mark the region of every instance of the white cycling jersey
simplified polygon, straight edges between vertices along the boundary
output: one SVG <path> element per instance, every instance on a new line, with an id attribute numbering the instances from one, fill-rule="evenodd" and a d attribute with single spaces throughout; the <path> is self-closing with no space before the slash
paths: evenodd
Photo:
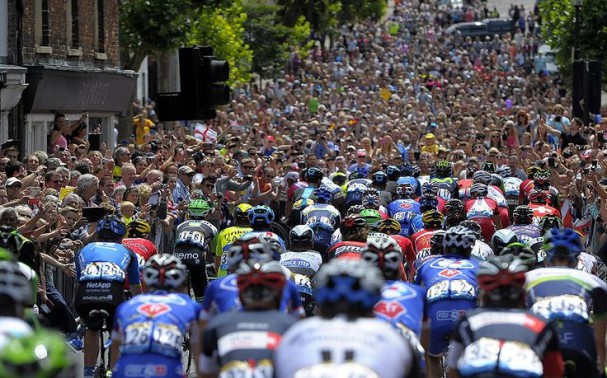
<path id="1" fill-rule="evenodd" d="M 471 255 L 477 258 L 482 261 L 486 260 L 490 257 L 494 255 L 494 251 L 492 249 L 488 244 L 482 241 L 477 239 L 474 246 L 473 247 L 471 253 Z"/>
<path id="2" fill-rule="evenodd" d="M 413 352 L 403 337 L 386 323 L 374 318 L 361 318 L 354 320 L 349 320 L 340 317 L 328 320 L 316 317 L 303 320 L 293 325 L 284 335 L 275 354 L 275 368 L 276 376 L 285 378 L 298 377 L 323 377 L 343 370 L 365 372 L 365 377 L 399 378 L 406 377 L 412 369 L 413 361 Z"/>
<path id="3" fill-rule="evenodd" d="M 294 273 L 303 274 L 311 278 L 319 269 L 322 262 L 322 257 L 317 251 L 310 251 L 294 252 L 291 251 L 283 253 L 280 257 L 280 264 L 290 269 Z"/>

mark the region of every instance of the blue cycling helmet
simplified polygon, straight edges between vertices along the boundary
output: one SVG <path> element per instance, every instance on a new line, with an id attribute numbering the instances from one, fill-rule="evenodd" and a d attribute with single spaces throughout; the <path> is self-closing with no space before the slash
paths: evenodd
<path id="1" fill-rule="evenodd" d="M 413 166 L 408 162 L 404 162 L 400 167 L 400 172 L 402 176 L 413 176 Z"/>
<path id="2" fill-rule="evenodd" d="M 270 225 L 274 221 L 275 215 L 272 209 L 264 205 L 259 205 L 254 207 L 248 211 L 248 218 L 251 225 L 261 225 L 259 224 Z"/>
<path id="3" fill-rule="evenodd" d="M 430 193 L 435 195 L 439 192 L 440 188 L 440 184 L 437 182 L 427 182 L 422 185 L 422 194 L 426 194 Z"/>
<path id="4" fill-rule="evenodd" d="M 360 179 L 362 179 L 367 178 L 368 174 L 368 170 L 364 168 L 357 168 L 357 169 L 350 173 L 349 180 Z"/>
<path id="5" fill-rule="evenodd" d="M 385 172 L 381 171 L 378 171 L 373 174 L 372 179 L 373 183 L 377 185 L 385 185 L 388 181 L 389 180 L 388 176 Z"/>
<path id="6" fill-rule="evenodd" d="M 316 199 L 316 203 L 325 203 L 323 204 L 329 203 L 333 199 L 333 195 L 327 188 L 323 187 L 319 187 L 314 190 L 314 195 Z"/>
<path id="7" fill-rule="evenodd" d="M 123 238 L 127 234 L 127 229 L 125 225 L 117 216 L 113 215 L 107 215 L 97 223 L 96 232 L 98 237 L 103 239 L 116 240 Z"/>
<path id="8" fill-rule="evenodd" d="M 439 204 L 438 200 L 436 196 L 431 194 L 424 194 L 419 198 L 420 210 L 422 213 L 429 210 L 436 209 L 438 208 L 438 204 Z"/>
<path id="9" fill-rule="evenodd" d="M 400 177 L 401 173 L 400 169 L 397 166 L 391 165 L 386 168 L 385 172 L 387 175 L 390 181 L 395 181 Z"/>
<path id="10" fill-rule="evenodd" d="M 562 258 L 569 259 L 570 263 L 574 263 L 579 255 L 584 250 L 580 235 L 572 229 L 568 228 L 563 229 L 553 228 L 544 235 L 544 250 L 547 256 L 547 260 L 550 264 L 555 258 Z"/>
<path id="11" fill-rule="evenodd" d="M 345 315 L 352 318 L 368 315 L 376 304 L 381 298 L 381 291 L 385 282 L 382 272 L 378 268 L 363 260 L 353 260 L 335 259 L 323 265 L 315 276 L 315 299 L 317 304 L 321 309 L 322 316 L 331 318 L 337 315 Z"/>
<path id="12" fill-rule="evenodd" d="M 306 170 L 304 177 L 307 182 L 320 182 L 324 176 L 322 170 L 316 167 L 311 167 Z"/>

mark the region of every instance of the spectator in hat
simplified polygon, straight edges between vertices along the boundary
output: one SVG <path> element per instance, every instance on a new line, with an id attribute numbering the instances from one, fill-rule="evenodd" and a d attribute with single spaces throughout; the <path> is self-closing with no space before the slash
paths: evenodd
<path id="1" fill-rule="evenodd" d="M 352 172 L 359 169 L 361 170 L 365 170 L 368 172 L 370 172 L 372 168 L 372 164 L 366 163 L 367 155 L 366 151 L 364 149 L 360 149 L 356 152 L 357 162 L 349 166 L 348 171 Z"/>
<path id="2" fill-rule="evenodd" d="M 177 184 L 172 194 L 174 203 L 177 204 L 184 202 L 189 203 L 191 198 L 190 197 L 190 188 L 195 172 L 191 167 L 185 165 L 180 167 L 178 171 L 178 179 Z M 204 178 L 203 183 L 204 185 Z"/>
<path id="3" fill-rule="evenodd" d="M 275 144 L 275 137 L 271 135 L 269 135 L 265 137 L 264 145 L 261 150 L 261 152 L 263 156 L 268 157 L 272 155 L 277 149 L 274 144 Z"/>
<path id="4" fill-rule="evenodd" d="M 424 144 L 421 148 L 421 152 L 424 153 L 429 153 L 434 155 L 434 156 L 438 155 L 439 150 L 439 146 L 436 142 L 436 138 L 434 134 L 432 133 L 427 133 L 424 138 Z"/>
<path id="5" fill-rule="evenodd" d="M 14 177 L 10 177 L 6 182 L 5 186 L 7 194 L 8 201 L 10 202 L 21 199 L 21 193 L 22 183 L 19 179 Z"/>

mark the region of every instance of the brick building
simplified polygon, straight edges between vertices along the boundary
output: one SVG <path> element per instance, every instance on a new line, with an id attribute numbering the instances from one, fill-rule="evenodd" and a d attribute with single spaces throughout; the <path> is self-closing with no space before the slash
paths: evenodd
<path id="1" fill-rule="evenodd" d="M 22 140 L 22 151 L 26 153 L 38 150 L 47 150 L 47 132 L 53 127 L 54 113 L 58 112 L 65 113 L 68 119 L 77 119 L 82 112 L 89 112 L 89 130 L 101 126 L 102 138 L 109 146 L 113 146 L 114 124 L 117 115 L 126 113 L 136 82 L 136 72 L 120 70 L 118 0 L 0 0 L 0 13 L 2 13 L 2 2 L 6 3 L 8 21 L 6 26 L 7 34 L 6 63 L 27 68 L 26 81 L 28 86 L 23 93 L 20 105 L 13 110 L 9 118 L 8 137 Z M 0 40 L 2 40 L 2 25 L 0 21 Z"/>

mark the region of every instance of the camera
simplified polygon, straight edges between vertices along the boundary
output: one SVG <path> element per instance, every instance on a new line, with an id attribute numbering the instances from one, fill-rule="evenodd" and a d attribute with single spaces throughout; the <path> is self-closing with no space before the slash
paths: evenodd
<path id="1" fill-rule="evenodd" d="M 244 176 L 243 175 L 243 180 L 246 181 L 250 181 L 252 180 L 252 176 L 248 175 Z"/>
<path id="2" fill-rule="evenodd" d="M 562 118 L 562 116 L 557 116 L 554 118 L 555 122 L 561 122 Z"/>
<path id="3" fill-rule="evenodd" d="M 555 168 L 557 167 L 556 162 L 556 158 L 552 156 L 550 157 L 548 157 L 548 163 L 550 167 Z"/>

